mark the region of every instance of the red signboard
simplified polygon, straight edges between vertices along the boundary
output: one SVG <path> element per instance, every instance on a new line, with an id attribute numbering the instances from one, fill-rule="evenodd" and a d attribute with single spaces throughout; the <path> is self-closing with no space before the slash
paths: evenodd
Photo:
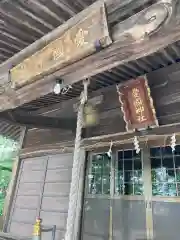
<path id="1" fill-rule="evenodd" d="M 126 127 L 127 131 L 135 130 L 136 129 L 140 130 L 141 129 L 145 129 L 149 127 L 153 127 L 158 126 L 158 122 L 156 116 L 155 107 L 154 109 L 153 101 L 151 96 L 150 89 L 148 85 L 147 80 L 145 77 L 140 77 L 137 79 L 133 79 L 124 84 L 118 86 L 117 88 L 119 95 L 119 100 L 121 104 L 121 109 L 124 115 L 124 119 L 126 123 Z"/>

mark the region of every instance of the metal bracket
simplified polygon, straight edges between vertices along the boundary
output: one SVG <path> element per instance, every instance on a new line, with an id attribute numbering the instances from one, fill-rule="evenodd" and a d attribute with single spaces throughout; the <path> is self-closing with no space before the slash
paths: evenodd
<path id="1" fill-rule="evenodd" d="M 152 201 L 148 200 L 145 201 L 146 207 L 146 209 L 152 209 Z"/>

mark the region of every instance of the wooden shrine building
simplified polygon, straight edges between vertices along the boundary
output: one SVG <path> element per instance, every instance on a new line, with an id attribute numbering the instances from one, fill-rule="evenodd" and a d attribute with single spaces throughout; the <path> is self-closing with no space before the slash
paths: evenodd
<path id="1" fill-rule="evenodd" d="M 13 146 L 17 146 L 16 156 L 13 160 L 12 176 L 6 193 L 0 238 L 5 239 L 26 239 L 32 237 L 33 227 L 37 217 L 41 217 L 43 227 L 48 228 L 56 227 L 55 240 L 170 240 L 179 240 L 180 230 L 180 83 L 180 1 L 176 0 L 66 0 L 1 0 L 0 6 L 0 135 L 6 136 L 6 140 L 13 139 Z M 53 239 L 51 231 L 42 233 L 42 240 Z M 5 153 L 0 156 L 0 164 Z"/>

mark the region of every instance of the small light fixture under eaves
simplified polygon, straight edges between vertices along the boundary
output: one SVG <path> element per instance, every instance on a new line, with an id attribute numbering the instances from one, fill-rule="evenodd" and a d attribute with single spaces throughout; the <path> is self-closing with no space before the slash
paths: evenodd
<path id="1" fill-rule="evenodd" d="M 60 94 L 63 86 L 63 80 L 57 80 L 53 90 L 56 95 Z"/>

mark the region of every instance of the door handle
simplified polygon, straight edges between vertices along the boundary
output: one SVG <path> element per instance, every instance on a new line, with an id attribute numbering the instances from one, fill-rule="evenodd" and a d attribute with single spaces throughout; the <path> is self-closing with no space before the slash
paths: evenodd
<path id="1" fill-rule="evenodd" d="M 152 209 L 152 201 L 146 200 L 146 209 Z"/>

